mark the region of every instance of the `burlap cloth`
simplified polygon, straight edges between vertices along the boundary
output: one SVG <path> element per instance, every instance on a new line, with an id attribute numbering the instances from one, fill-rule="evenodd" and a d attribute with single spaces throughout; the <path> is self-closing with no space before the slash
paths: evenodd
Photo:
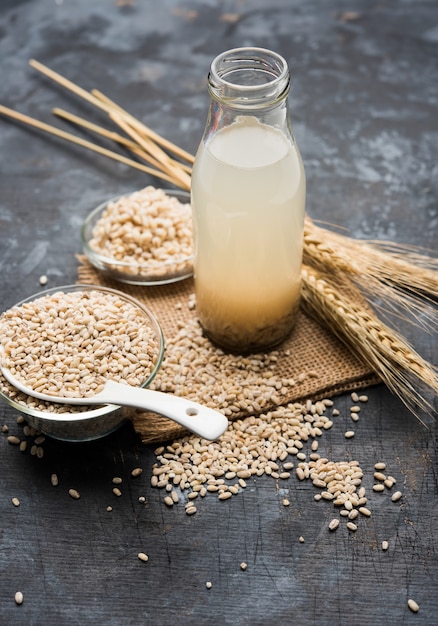
<path id="1" fill-rule="evenodd" d="M 379 378 L 328 330 L 301 310 L 296 326 L 291 336 L 279 349 L 280 354 L 274 372 L 274 376 L 287 379 L 294 378 L 298 384 L 288 388 L 287 396 L 282 397 L 282 404 L 310 399 L 314 401 L 324 398 L 328 398 L 340 393 L 364 388 L 380 382 Z M 173 284 L 150 287 L 146 287 L 123 284 L 106 277 L 88 263 L 85 257 L 79 255 L 78 282 L 82 284 L 100 285 L 116 289 L 130 295 L 145 304 L 155 315 L 159 321 L 165 338 L 169 340 L 175 336 L 178 322 L 189 321 L 196 317 L 196 311 L 187 306 L 194 291 L 193 279 L 187 279 Z M 134 428 L 144 443 L 158 442 L 172 439 L 187 433 L 180 426 L 165 418 L 154 414 L 134 411 L 131 417 Z M 232 418 L 246 417 L 245 411 L 239 411 Z"/>

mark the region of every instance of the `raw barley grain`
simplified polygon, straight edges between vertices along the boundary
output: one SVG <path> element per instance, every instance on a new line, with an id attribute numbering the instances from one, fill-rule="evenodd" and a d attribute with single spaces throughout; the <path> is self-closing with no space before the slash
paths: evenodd
<path id="1" fill-rule="evenodd" d="M 339 526 L 339 521 L 337 518 L 333 518 L 330 522 L 328 526 L 331 531 L 332 531 L 336 530 Z"/>
<path id="2" fill-rule="evenodd" d="M 15 376 L 30 387 L 50 394 L 79 397 L 93 395 L 101 389 L 108 375 L 114 380 L 138 386 L 147 378 L 154 367 L 159 351 L 153 328 L 138 311 L 135 305 L 115 294 L 90 290 L 67 292 L 56 292 L 8 310 L 0 316 L 0 339 L 4 348 L 6 364 Z M 41 403 L 47 411 L 72 411 L 72 406 Z M 13 396 L 23 404 L 35 405 L 35 400 L 23 394 Z M 1 389 L 9 395 L 16 392 L 11 386 L 2 380 Z M 120 364 L 125 361 L 130 364 L 125 367 Z M 90 353 L 99 358 L 91 360 Z M 78 412 L 87 407 L 77 407 Z"/>
<path id="3" fill-rule="evenodd" d="M 402 493 L 400 491 L 396 491 L 391 497 L 392 502 L 396 502 L 400 500 L 402 496 Z"/>
<path id="4" fill-rule="evenodd" d="M 150 186 L 109 202 L 100 219 L 96 222 L 89 245 L 94 250 L 110 258 L 137 266 L 136 271 L 141 271 L 141 266 L 155 267 L 158 273 L 163 264 L 172 261 L 180 263 L 192 255 L 192 220 L 190 204 L 181 204 L 177 198 L 167 194 L 162 190 Z"/>
<path id="5" fill-rule="evenodd" d="M 68 490 L 68 494 L 74 499 L 79 499 L 80 497 L 80 493 L 75 489 L 72 488 Z"/>
<path id="6" fill-rule="evenodd" d="M 187 515 L 192 515 L 196 513 L 197 512 L 197 508 L 194 506 L 188 506 L 190 507 L 186 507 L 185 511 Z"/>
<path id="7" fill-rule="evenodd" d="M 24 599 L 23 593 L 21 591 L 17 591 L 14 598 L 17 605 L 21 605 L 23 603 Z"/>
<path id="8" fill-rule="evenodd" d="M 414 600 L 413 599 L 409 599 L 407 603 L 409 608 L 412 612 L 416 613 L 419 611 L 419 607 L 418 603 Z"/>
<path id="9" fill-rule="evenodd" d="M 137 558 L 143 562 L 147 562 L 149 559 L 148 555 L 147 554 L 143 552 L 139 552 L 137 556 L 139 557 Z"/>
<path id="10" fill-rule="evenodd" d="M 383 551 L 389 550 L 388 549 L 389 545 L 388 542 L 389 541 L 383 540 L 381 546 Z"/>

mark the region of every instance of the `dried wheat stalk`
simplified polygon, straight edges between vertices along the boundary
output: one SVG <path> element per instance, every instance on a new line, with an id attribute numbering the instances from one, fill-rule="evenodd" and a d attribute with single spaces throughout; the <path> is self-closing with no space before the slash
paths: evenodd
<path id="1" fill-rule="evenodd" d="M 411 246 L 382 241 L 356 240 L 344 235 L 317 226 L 308 217 L 305 226 L 304 262 L 325 272 L 342 270 L 352 279 L 363 293 L 381 310 L 384 315 L 388 312 L 421 326 L 425 330 L 434 331 L 438 325 L 438 321 L 434 304 L 438 299 L 438 259 L 427 256 L 418 248 Z"/>
<path id="2" fill-rule="evenodd" d="M 345 275 L 341 272 L 324 273 L 314 267 L 304 265 L 302 271 L 302 295 L 305 308 L 325 325 L 345 343 L 366 363 L 370 366 L 394 393 L 398 395 L 414 414 L 419 415 L 419 410 L 431 413 L 432 407 L 422 394 L 424 387 L 428 387 L 434 394 L 438 394 L 438 370 L 426 361 L 408 345 L 404 338 L 384 324 L 374 313 L 359 306 L 343 294 L 337 286 L 345 284 Z"/>

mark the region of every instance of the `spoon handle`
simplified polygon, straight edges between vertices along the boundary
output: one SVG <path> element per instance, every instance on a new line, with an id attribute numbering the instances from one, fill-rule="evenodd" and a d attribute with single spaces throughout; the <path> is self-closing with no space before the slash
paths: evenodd
<path id="1" fill-rule="evenodd" d="M 154 412 L 169 418 L 184 427 L 201 437 L 210 440 L 215 440 L 225 431 L 228 425 L 228 420 L 222 413 L 187 399 L 170 394 L 142 388 L 134 387 L 112 381 L 107 381 L 103 390 L 92 398 L 99 399 L 106 403 L 123 405 Z"/>

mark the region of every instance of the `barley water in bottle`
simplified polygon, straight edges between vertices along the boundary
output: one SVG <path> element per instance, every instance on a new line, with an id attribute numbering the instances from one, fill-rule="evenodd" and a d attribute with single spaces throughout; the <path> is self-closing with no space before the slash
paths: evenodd
<path id="1" fill-rule="evenodd" d="M 195 254 L 194 272 L 197 313 L 205 334 L 214 342 L 227 350 L 240 353 L 259 352 L 275 346 L 288 337 L 295 323 L 299 306 L 305 200 L 305 176 L 301 156 L 291 128 L 287 99 L 290 87 L 290 76 L 286 61 L 278 53 L 258 48 L 238 48 L 222 53 L 213 60 L 208 77 L 208 86 L 211 99 L 205 131 L 197 152 L 193 169 L 191 198 L 194 222 Z"/>

